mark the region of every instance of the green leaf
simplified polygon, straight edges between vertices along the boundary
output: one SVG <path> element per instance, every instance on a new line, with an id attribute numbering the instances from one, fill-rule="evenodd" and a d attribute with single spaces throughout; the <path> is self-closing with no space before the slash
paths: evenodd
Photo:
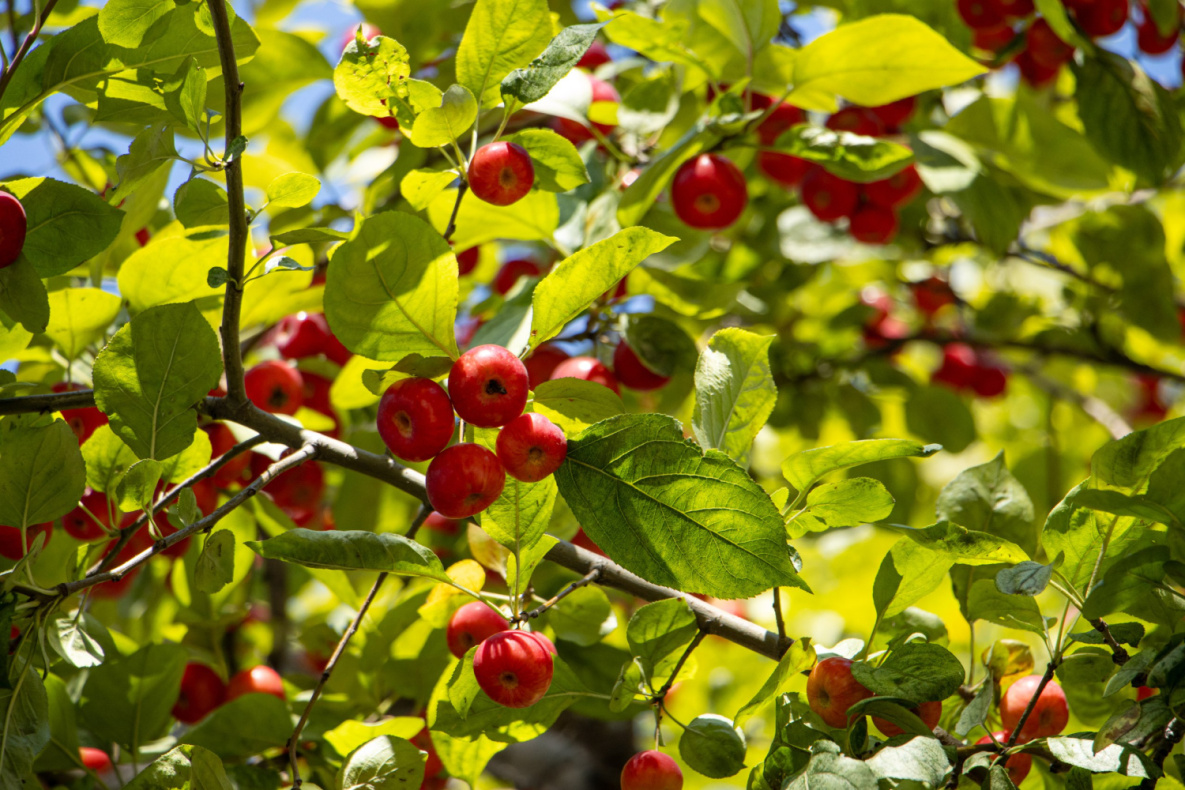
<path id="1" fill-rule="evenodd" d="M 618 207 L 617 218 L 622 226 L 637 225 L 647 213 L 683 163 L 716 146 L 722 139 L 721 133 L 713 127 L 695 126 L 660 155 L 648 164 L 639 177 L 625 190 Z"/>
<path id="2" fill-rule="evenodd" d="M 852 667 L 853 677 L 870 690 L 881 696 L 901 697 L 917 704 L 925 702 L 943 700 L 955 693 L 965 678 L 965 670 L 957 658 L 947 649 L 939 645 L 927 643 L 911 642 L 902 645 L 893 650 L 878 667 L 864 662 L 855 662 Z"/>
<path id="3" fill-rule="evenodd" d="M 778 34 L 783 19 L 777 0 L 701 0 L 697 12 L 702 19 L 725 36 L 748 62 L 760 51 L 770 44 L 772 38 Z"/>
<path id="4" fill-rule="evenodd" d="M 987 718 L 994 700 L 994 685 L 990 682 L 984 682 L 971 700 L 961 712 L 954 729 L 955 734 L 965 738 L 975 728 L 983 725 Z"/>
<path id="5" fill-rule="evenodd" d="M 24 671 L 17 677 L 8 679 L 8 688 L 0 688 L 0 713 L 5 723 L 3 728 L 5 748 L 0 756 L 0 790 L 25 790 L 37 782 L 30 777 L 35 758 L 49 743 L 51 735 L 47 694 L 39 672 L 26 663 Z"/>
<path id="6" fill-rule="evenodd" d="M 223 704 L 180 738 L 182 742 L 208 749 L 227 761 L 241 759 L 284 745 L 292 732 L 292 718 L 285 702 L 269 694 L 247 694 Z"/>
<path id="7" fill-rule="evenodd" d="M 106 249 L 118 235 L 122 224 L 123 212 L 109 204 L 93 192 L 78 186 L 47 178 L 30 178 L 6 182 L 2 185 L 22 202 L 27 218 L 27 235 L 20 256 L 30 263 L 40 277 L 50 277 L 65 273 Z"/>
<path id="8" fill-rule="evenodd" d="M 780 137 L 774 147 L 778 151 L 820 164 L 829 172 L 847 180 L 859 183 L 868 183 L 889 178 L 913 162 L 913 152 L 904 145 L 885 140 L 801 124 Z"/>
<path id="9" fill-rule="evenodd" d="M 76 360 L 88 346 L 101 340 L 121 309 L 121 300 L 117 295 L 95 288 L 71 287 L 49 293 L 50 321 L 45 332 L 68 360 Z"/>
<path id="10" fill-rule="evenodd" d="M 543 382 L 534 392 L 533 411 L 546 417 L 561 428 L 567 436 L 574 436 L 597 422 L 626 413 L 620 397 L 602 385 L 572 378 Z"/>
<path id="11" fill-rule="evenodd" d="M 910 440 L 888 439 L 878 439 L 850 442 L 804 451 L 788 457 L 782 464 L 781 471 L 786 480 L 800 492 L 804 492 L 824 476 L 833 472 L 859 465 L 906 457 L 929 457 L 943 448 L 933 445 L 924 445 Z"/>
<path id="12" fill-rule="evenodd" d="M 975 420 L 962 395 L 944 386 L 922 386 L 913 391 L 906 403 L 906 424 L 910 433 L 940 444 L 949 452 L 959 453 L 966 449 L 977 437 Z"/>
<path id="13" fill-rule="evenodd" d="M 469 89 L 478 100 L 482 110 L 499 104 L 500 83 L 512 70 L 527 65 L 547 47 L 552 35 L 551 17 L 545 0 L 478 0 L 474 6 L 456 55 L 457 80 Z"/>
<path id="14" fill-rule="evenodd" d="M 728 718 L 715 714 L 701 714 L 687 724 L 680 738 L 679 745 L 680 755 L 685 763 L 695 771 L 711 778 L 723 778 L 734 775 L 744 768 L 746 742 L 743 733 Z"/>
<path id="15" fill-rule="evenodd" d="M 787 100 L 799 106 L 834 111 L 834 95 L 840 95 L 856 105 L 878 106 L 934 89 L 958 84 L 984 73 L 986 69 L 957 50 L 940 35 L 916 17 L 896 14 L 882 14 L 842 25 L 816 39 L 799 51 L 794 70 L 794 88 Z"/>
<path id="16" fill-rule="evenodd" d="M 441 147 L 450 145 L 471 128 L 477 119 L 477 102 L 472 92 L 462 85 L 453 84 L 443 93 L 439 107 L 426 108 L 416 119 L 409 138 L 413 145 L 423 148 Z"/>
<path id="17" fill-rule="evenodd" d="M 199 747 L 186 745 L 175 747 L 159 757 L 133 778 L 126 786 L 126 790 L 194 790 L 191 785 L 192 769 L 194 763 L 193 754 L 203 750 Z"/>
<path id="18" fill-rule="evenodd" d="M 715 333 L 699 359 L 695 374 L 696 397 L 692 425 L 697 441 L 706 448 L 719 449 L 745 466 L 754 439 L 772 412 L 777 399 L 777 389 L 773 379 L 769 361 L 769 349 L 774 336 L 762 336 L 737 328 L 726 328 Z"/>
<path id="19" fill-rule="evenodd" d="M 621 336 L 648 369 L 660 375 L 670 377 L 678 373 L 695 370 L 700 356 L 696 343 L 682 326 L 672 320 L 648 313 L 627 315 Z"/>
<path id="20" fill-rule="evenodd" d="M 330 243 L 348 240 L 351 234 L 330 228 L 310 227 L 277 234 L 271 238 L 278 244 L 285 245 L 323 243 Z"/>
<path id="21" fill-rule="evenodd" d="M 1076 87 L 1075 94 L 1084 131 L 1099 152 L 1136 174 L 1142 181 L 1154 185 L 1162 184 L 1178 166 L 1182 139 L 1182 131 L 1178 108 L 1172 95 L 1133 62 L 1106 50 L 1097 50 L 1096 56 L 1085 58 L 1081 66 L 1075 65 Z"/>
<path id="22" fill-rule="evenodd" d="M 409 172 L 400 183 L 400 193 L 409 203 L 414 211 L 421 211 L 426 208 L 451 185 L 458 179 L 456 170 L 435 171 L 422 169 L 417 169 Z"/>
<path id="23" fill-rule="evenodd" d="M 336 336 L 348 349 L 369 359 L 396 362 L 412 352 L 435 357 L 441 353 L 454 359 L 459 356 L 454 333 L 458 288 L 456 260 L 447 242 L 424 221 L 406 213 L 387 211 L 368 218 L 354 238 L 335 248 L 324 298 L 326 316 Z"/>
<path id="24" fill-rule="evenodd" d="M 1031 554 L 1036 551 L 1037 537 L 1034 509 L 1026 488 L 1007 470 L 1002 451 L 991 462 L 964 470 L 944 487 L 939 496 L 936 507 L 938 517 L 970 529 L 989 533 L 1017 544 Z"/>
<path id="25" fill-rule="evenodd" d="M 576 590 L 568 595 L 556 606 L 546 613 L 546 622 L 554 631 L 558 640 L 568 641 L 583 647 L 589 647 L 599 642 L 616 628 L 617 620 L 610 602 L 604 591 L 600 587 L 590 585 Z"/>
<path id="26" fill-rule="evenodd" d="M 1090 465 L 1092 476 L 1105 486 L 1137 494 L 1152 474 L 1168 456 L 1185 445 L 1185 418 L 1178 418 L 1159 423 L 1151 428 L 1134 432 L 1119 440 L 1107 443 L 1092 456 Z"/>
<path id="27" fill-rule="evenodd" d="M 45 690 L 48 698 L 48 714 L 50 737 L 49 745 L 38 755 L 34 770 L 39 771 L 51 770 L 55 771 L 72 770 L 76 767 L 79 754 L 78 732 L 75 717 L 75 704 L 68 691 L 65 682 L 55 675 L 51 674 L 44 679 Z"/>
<path id="28" fill-rule="evenodd" d="M 641 226 L 622 230 L 610 238 L 592 245 L 570 256 L 555 267 L 536 287 L 533 298 L 534 311 L 531 328 L 531 349 L 556 335 L 603 293 L 649 256 L 670 246 L 677 240 Z"/>
<path id="29" fill-rule="evenodd" d="M 57 519 L 72 510 L 82 496 L 85 486 L 86 473 L 76 437 L 65 421 L 57 420 L 47 425 L 17 428 L 4 433 L 0 441 L 0 524 L 22 528 Z"/>
<path id="30" fill-rule="evenodd" d="M 164 459 L 180 453 L 192 444 L 197 427 L 196 415 L 192 407 L 217 385 L 221 369 L 219 344 L 214 332 L 193 303 L 155 306 L 138 315 L 116 333 L 96 359 L 94 367 L 95 404 L 109 417 L 113 430 L 141 458 Z"/>
<path id="31" fill-rule="evenodd" d="M 878 786 L 878 779 L 866 762 L 840 755 L 839 747 L 830 741 L 818 741 L 813 748 L 809 763 L 797 776 L 783 786 L 783 790 L 816 790 L 823 787 L 829 790 L 861 790 Z"/>
<path id="32" fill-rule="evenodd" d="M 408 51 L 401 43 L 384 36 L 378 36 L 369 43 L 352 40 L 344 50 L 333 76 L 336 93 L 351 109 L 364 115 L 381 117 L 396 116 L 401 124 L 410 126 L 414 115 L 408 102 L 409 90 L 407 83 L 411 73 Z"/>
<path id="33" fill-rule="evenodd" d="M 631 617 L 626 630 L 627 639 L 631 652 L 637 659 L 645 678 L 655 690 L 670 673 L 680 657 L 699 631 L 696 617 L 684 599 L 667 599 L 642 606 Z"/>
<path id="34" fill-rule="evenodd" d="M 378 737 L 388 735 L 406 739 L 414 737 L 424 726 L 424 719 L 412 716 L 401 716 L 384 719 L 375 723 L 367 723 L 348 719 L 325 733 L 324 738 L 340 755 L 345 756 L 366 743 Z"/>
<path id="35" fill-rule="evenodd" d="M 995 583 L 998 590 L 1002 593 L 1010 595 L 1023 595 L 1034 596 L 1043 592 L 1051 579 L 1054 568 L 1053 564 L 1047 565 L 1030 561 L 1018 563 L 1015 567 L 1000 569 L 995 578 Z"/>
<path id="36" fill-rule="evenodd" d="M 312 568 L 343 570 L 368 570 L 415 576 L 423 576 L 447 583 L 451 581 L 444 571 L 439 559 L 429 548 L 398 534 L 348 530 L 318 531 L 299 528 L 287 531 L 275 537 L 260 541 L 247 542 L 248 547 L 266 559 L 275 559 Z"/>
<path id="37" fill-rule="evenodd" d="M 590 179 L 584 162 L 576 148 L 571 142 L 550 129 L 528 129 L 509 135 L 505 139 L 526 149 L 531 157 L 535 175 L 534 187 L 549 192 L 566 192 L 588 183 Z"/>
<path id="38" fill-rule="evenodd" d="M 882 779 L 897 780 L 889 784 L 900 786 L 914 783 L 935 788 L 944 786 L 952 770 L 951 761 L 940 742 L 936 738 L 927 736 L 917 737 L 899 746 L 886 746 L 867 760 L 867 765 Z"/>
<path id="39" fill-rule="evenodd" d="M 624 415 L 608 419 L 569 439 L 567 459 L 555 476 L 561 493 L 590 538 L 624 567 L 655 583 L 726 599 L 752 596 L 776 586 L 806 587 L 791 563 L 778 510 L 759 486 L 733 461 L 715 450 L 704 451 L 683 437 L 680 424 L 663 414 Z"/>
<path id="40" fill-rule="evenodd" d="M 45 331 L 50 317 L 48 299 L 45 287 L 34 268 L 23 255 L 15 263 L 0 270 L 0 310 L 19 323 L 30 333 L 37 333 Z"/>
<path id="41" fill-rule="evenodd" d="M 116 160 L 116 168 L 118 183 L 111 195 L 111 200 L 118 205 L 127 198 L 139 187 L 163 168 L 169 165 L 179 157 L 175 147 L 173 126 L 169 123 L 160 123 L 148 127 L 138 134 L 130 145 L 128 154 L 122 155 Z"/>
<path id="42" fill-rule="evenodd" d="M 1167 491 L 1162 487 L 1167 476 L 1160 473 L 1169 471 L 1178 472 L 1182 461 L 1176 459 L 1185 460 L 1185 453 L 1178 452 L 1169 457 L 1168 461 L 1161 465 L 1151 478 L 1148 494 L 1130 496 L 1118 491 L 1103 489 L 1083 489 L 1075 498 L 1077 505 L 1110 514 L 1146 520 L 1181 527 L 1182 523 L 1176 512 L 1178 503 L 1174 501 L 1180 494 L 1180 487 L 1172 487 L 1172 500 L 1164 504 L 1156 500 Z M 1154 485 L 1159 489 L 1154 492 Z"/>
<path id="43" fill-rule="evenodd" d="M 512 206 L 498 207 L 480 200 L 464 199 L 457 214 L 456 231 L 452 238 L 456 249 L 462 250 L 497 240 L 537 241 L 550 239 L 559 225 L 559 207 L 555 194 L 533 190 Z M 429 217 L 434 228 L 443 233 L 448 226 L 456 203 L 457 191 L 450 189 L 439 195 L 429 206 Z"/>
<path id="44" fill-rule="evenodd" d="M 510 98 L 515 98 L 522 104 L 529 104 L 543 98 L 566 75 L 573 69 L 591 45 L 605 23 L 570 25 L 554 37 L 543 52 L 526 67 L 513 70 L 501 81 L 500 93 L 508 105 Z"/>
<path id="45" fill-rule="evenodd" d="M 166 86 L 165 100 L 166 106 L 174 116 L 192 130 L 196 132 L 204 133 L 204 124 L 206 117 L 206 101 L 208 86 L 207 72 L 197 65 L 195 59 L 189 58 L 179 68 L 170 84 Z"/>
<path id="46" fill-rule="evenodd" d="M 159 462 L 148 458 L 133 463 L 115 485 L 114 498 L 117 507 L 125 513 L 146 508 L 151 502 L 154 493 L 163 473 L 163 465 Z"/>
<path id="47" fill-rule="evenodd" d="M 275 178 L 267 185 L 266 196 L 269 207 L 281 207 L 294 208 L 304 206 L 312 202 L 320 190 L 320 180 L 308 174 L 297 172 L 289 172 Z"/>
<path id="48" fill-rule="evenodd" d="M 419 748 L 407 740 L 389 735 L 382 735 L 359 747 L 349 755 L 343 766 L 339 786 L 340 790 L 406 790 L 417 787 L 424 781 L 425 759 Z"/>
<path id="49" fill-rule="evenodd" d="M 165 734 L 172 719 L 170 711 L 176 701 L 187 656 L 186 650 L 177 644 L 148 644 L 128 656 L 115 657 L 90 670 L 82 693 L 81 712 L 84 723 L 97 737 L 131 748 L 136 748 Z"/>
<path id="50" fill-rule="evenodd" d="M 892 511 L 895 504 L 894 498 L 880 481 L 869 478 L 853 478 L 833 483 L 823 484 L 812 489 L 805 502 L 806 512 L 794 518 L 786 525 L 791 538 L 800 537 L 808 532 L 818 532 L 833 528 L 856 526 L 885 519 Z"/>
<path id="51" fill-rule="evenodd" d="M 1157 776 L 1158 772 L 1145 755 L 1132 747 L 1122 744 L 1113 744 L 1098 752 L 1094 752 L 1092 739 L 1072 737 L 1055 737 L 1042 740 L 1044 745 L 1054 758 L 1064 763 L 1096 773 L 1115 773 L 1130 777 L 1142 777 Z"/>
<path id="52" fill-rule="evenodd" d="M 783 655 L 774 671 L 754 697 L 737 712 L 735 720 L 737 726 L 742 727 L 763 705 L 776 699 L 788 691 L 791 684 L 798 680 L 802 672 L 809 670 L 816 663 L 816 654 L 809 637 L 795 641 Z"/>
<path id="53" fill-rule="evenodd" d="M 1098 619 L 1117 611 L 1123 611 L 1141 602 L 1149 605 L 1140 612 L 1142 619 L 1159 622 L 1151 604 L 1153 591 L 1161 584 L 1164 576 L 1164 565 L 1169 555 L 1164 546 L 1149 546 L 1119 558 L 1103 575 L 1100 583 L 1089 592 L 1082 607 L 1083 616 L 1089 619 Z"/>
<path id="54" fill-rule="evenodd" d="M 906 538 L 901 538 L 890 550 L 881 563 L 873 584 L 873 598 L 876 611 L 883 617 L 892 617 L 901 613 L 934 590 L 948 578 L 947 574 L 954 563 L 953 559 L 943 552 L 927 549 Z"/>
<path id="55" fill-rule="evenodd" d="M 922 546 L 946 555 L 959 564 L 972 565 L 988 565 L 1002 563 L 1018 563 L 1029 559 L 1024 551 L 1014 544 L 983 532 L 968 530 L 957 524 L 941 521 L 929 527 L 919 529 L 904 527 L 896 527 L 899 531 Z"/>
<path id="56" fill-rule="evenodd" d="M 99 9 L 98 26 L 104 41 L 110 44 L 122 47 L 138 47 L 153 24 L 164 17 L 175 8 L 175 4 L 169 0 L 112 0 Z"/>
<path id="57" fill-rule="evenodd" d="M 179 187 L 174 195 L 174 211 L 179 221 L 187 228 L 215 225 L 227 225 L 229 213 L 227 192 L 222 187 L 209 180 L 198 178 L 191 178 Z"/>
<path id="58" fill-rule="evenodd" d="M 998 589 L 993 579 L 979 579 L 973 582 L 967 596 L 967 616 L 969 620 L 983 620 L 1010 628 L 1026 630 L 1042 636 L 1045 632 L 1043 618 L 1037 603 L 1031 596 L 1015 594 L 1005 594 Z"/>
<path id="59" fill-rule="evenodd" d="M 221 529 L 209 535 L 205 541 L 194 569 L 194 589 L 199 592 L 211 594 L 219 591 L 233 580 L 234 570 L 235 538 L 231 530 Z"/>
<path id="60" fill-rule="evenodd" d="M 553 476 L 536 483 L 525 483 L 508 477 L 502 495 L 481 515 L 481 526 L 492 537 L 512 552 L 519 552 L 533 545 L 544 533 L 548 525 L 557 494 L 556 484 Z"/>

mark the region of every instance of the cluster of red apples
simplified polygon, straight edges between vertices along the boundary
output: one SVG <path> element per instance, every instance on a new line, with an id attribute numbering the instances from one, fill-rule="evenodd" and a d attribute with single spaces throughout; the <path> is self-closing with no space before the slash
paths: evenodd
<path id="1" fill-rule="evenodd" d="M 1008 742 L 1017 726 L 1022 725 L 1015 744 L 1060 734 L 1070 721 L 1065 693 L 1056 681 L 1050 681 L 1037 693 L 1043 677 L 1029 674 L 1013 682 L 1000 699 L 999 714 L 1002 729 L 980 739 L 976 745 L 986 745 L 995 742 L 1002 746 Z M 875 695 L 852 675 L 852 660 L 834 656 L 821 660 L 812 670 L 807 681 L 807 696 L 810 707 L 828 726 L 841 729 L 849 726 L 854 718 L 847 713 L 852 706 Z M 911 710 L 931 730 L 938 725 L 942 710 L 942 702 L 934 699 L 920 704 Z M 1032 758 L 1027 754 L 1014 754 L 1004 764 L 1013 783 L 1018 785 L 1030 771 Z M 905 732 L 892 722 L 874 716 L 871 721 L 883 735 L 889 738 L 901 735 Z M 1035 695 L 1036 699 L 1031 713 L 1021 725 L 1022 715 Z"/>
<path id="2" fill-rule="evenodd" d="M 1001 67 L 1013 56 L 1024 80 L 1035 88 L 1046 86 L 1055 80 L 1062 66 L 1073 58 L 1075 47 L 1058 36 L 1044 17 L 1034 17 L 1035 7 L 1033 0 L 958 0 L 958 12 L 966 24 L 974 30 L 974 47 L 993 56 L 994 65 Z M 1064 5 L 1079 30 L 1088 38 L 1098 39 L 1117 34 L 1131 18 L 1130 0 L 1064 0 Z M 1178 24 L 1168 31 L 1162 31 L 1150 11 L 1146 0 L 1138 2 L 1137 45 L 1147 55 L 1160 55 L 1169 51 L 1178 40 L 1181 9 L 1178 5 Z"/>

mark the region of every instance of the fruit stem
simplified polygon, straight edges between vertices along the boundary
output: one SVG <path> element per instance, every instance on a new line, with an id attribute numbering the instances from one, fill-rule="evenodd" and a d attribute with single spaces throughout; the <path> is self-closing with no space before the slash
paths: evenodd
<path id="1" fill-rule="evenodd" d="M 579 589 L 599 579 L 602 571 L 598 568 L 594 568 L 581 578 L 573 582 L 549 599 L 533 610 L 521 612 L 512 618 L 512 623 L 524 622 L 537 618 L 560 602 L 564 598 Z"/>

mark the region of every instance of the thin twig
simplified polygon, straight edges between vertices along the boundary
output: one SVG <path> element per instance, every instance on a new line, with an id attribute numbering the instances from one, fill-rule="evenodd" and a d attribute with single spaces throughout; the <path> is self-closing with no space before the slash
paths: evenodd
<path id="1" fill-rule="evenodd" d="M 779 637 L 786 638 L 786 632 L 783 614 L 781 604 L 780 588 L 774 586 L 773 591 L 773 601 L 772 605 L 774 612 L 777 630 Z"/>
<path id="2" fill-rule="evenodd" d="M 666 682 L 654 695 L 655 699 L 661 701 L 671 689 L 677 680 L 679 674 L 686 662 L 694 651 L 708 634 L 701 630 L 695 636 L 677 662 Z"/>
<path id="3" fill-rule="evenodd" d="M 211 476 L 237 456 L 265 441 L 262 436 L 256 435 L 236 445 L 221 456 L 164 494 L 151 506 L 150 511 L 146 511 L 128 526 L 120 529 L 120 535 L 116 543 L 108 552 L 98 566 L 99 571 L 108 570 L 114 562 L 121 549 L 126 545 L 139 529 L 145 525 L 151 515 L 153 517 L 181 495 L 182 491 Z"/>
<path id="4" fill-rule="evenodd" d="M 299 773 L 298 760 L 300 737 L 311 716 L 312 711 L 330 678 L 340 658 L 344 653 L 379 591 L 389 574 L 382 571 L 375 580 L 367 596 L 341 638 L 314 688 L 309 700 L 286 745 L 289 760 L 292 788 L 299 789 L 304 782 Z M 406 535 L 413 537 L 433 510 L 422 505 Z"/>
<path id="5" fill-rule="evenodd" d="M 446 241 L 450 240 L 456 229 L 456 222 L 462 201 L 469 187 L 468 182 L 462 179 L 448 224 L 443 235 Z"/>
<path id="6" fill-rule="evenodd" d="M 512 618 L 512 622 L 525 622 L 539 617 L 573 592 L 597 580 L 601 574 L 600 569 L 594 568 L 579 579 L 573 582 L 549 599 L 533 610 L 520 613 L 517 617 Z"/>
<path id="7" fill-rule="evenodd" d="M 1112 651 L 1113 657 L 1113 662 L 1117 665 L 1121 666 L 1127 663 L 1131 659 L 1125 648 L 1121 646 L 1117 639 L 1113 636 L 1107 623 L 1102 618 L 1087 620 L 1103 637 L 1104 641 Z"/>
<path id="8" fill-rule="evenodd" d="M 48 0 L 45 7 L 35 21 L 32 29 L 16 52 L 6 68 L 0 76 L 0 98 L 2 98 L 17 68 L 31 49 L 39 34 L 56 4 L 57 0 Z"/>
<path id="9" fill-rule="evenodd" d="M 233 404 L 240 407 L 247 402 L 243 379 L 243 367 L 239 338 L 244 266 L 247 245 L 250 240 L 242 173 L 242 156 L 238 155 L 224 167 L 228 199 L 229 225 L 226 288 L 223 309 L 221 332 L 228 398 Z M 224 0 L 211 0 L 208 4 L 214 25 L 225 89 L 225 150 L 229 151 L 242 132 L 242 116 L 241 99 L 244 87 L 239 77 L 230 24 Z"/>

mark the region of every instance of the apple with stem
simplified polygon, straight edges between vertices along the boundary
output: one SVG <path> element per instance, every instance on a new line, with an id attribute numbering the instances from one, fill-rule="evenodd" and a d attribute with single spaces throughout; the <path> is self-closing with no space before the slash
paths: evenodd
<path id="1" fill-rule="evenodd" d="M 529 393 L 529 378 L 526 367 L 521 360 L 506 348 L 495 345 L 483 345 L 464 352 L 453 365 L 448 376 L 448 392 L 457 415 L 466 422 L 484 428 L 504 426 L 523 413 Z"/>
<path id="2" fill-rule="evenodd" d="M 499 460 L 509 475 L 520 481 L 530 483 L 539 482 L 554 473 L 564 461 L 567 451 L 567 440 L 562 430 L 542 414 L 527 413 L 520 416 L 501 429 L 496 440 L 496 452 Z"/>
<path id="3" fill-rule="evenodd" d="M 620 395 L 620 388 L 616 377 L 610 369 L 594 357 L 583 356 L 567 359 L 556 366 L 551 375 L 551 380 L 557 380 L 565 378 L 573 378 L 600 384 L 610 389 L 615 393 Z"/>
<path id="4" fill-rule="evenodd" d="M 425 478 L 427 496 L 432 508 L 447 518 L 460 519 L 468 518 L 484 510 L 499 497 L 505 485 L 505 470 L 496 455 L 481 445 L 468 443 L 450 446 L 434 458 L 428 468 Z"/>
<path id="5" fill-rule="evenodd" d="M 515 143 L 500 141 L 485 145 L 475 153 L 468 166 L 467 177 L 470 189 L 478 199 L 496 206 L 507 206 L 518 202 L 530 191 L 535 179 L 534 168 L 529 154 L 526 149 Z"/>
<path id="6" fill-rule="evenodd" d="M 680 790 L 683 786 L 683 776 L 680 768 L 673 758 L 657 750 L 647 750 L 634 755 L 625 765 L 621 774 L 621 790 Z"/>
<path id="7" fill-rule="evenodd" d="M 447 446 L 455 431 L 455 419 L 449 395 L 441 385 L 429 378 L 407 378 L 392 384 L 381 397 L 378 408 L 377 425 L 380 437 L 395 456 L 406 461 L 418 462 L 432 459 Z"/>
<path id="8" fill-rule="evenodd" d="M 496 703 L 511 708 L 525 708 L 535 704 L 544 697 L 550 686 L 554 669 L 552 655 L 532 634 L 521 631 L 504 631 L 488 638 L 478 646 L 473 663 L 474 674 L 481 689 Z"/>

